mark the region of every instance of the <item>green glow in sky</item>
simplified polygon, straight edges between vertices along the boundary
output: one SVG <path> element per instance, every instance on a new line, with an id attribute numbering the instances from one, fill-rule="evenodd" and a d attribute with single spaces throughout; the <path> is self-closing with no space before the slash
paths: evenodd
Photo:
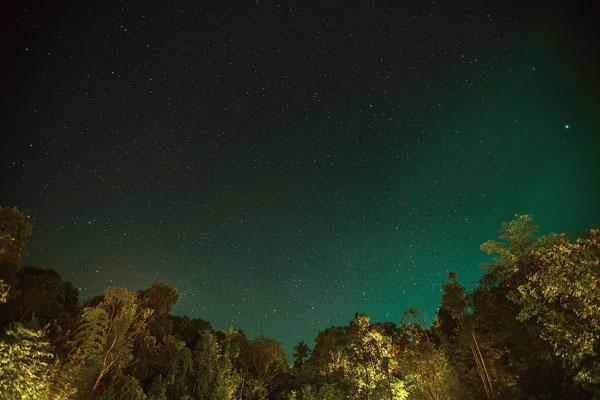
<path id="1" fill-rule="evenodd" d="M 480 276 L 479 263 L 489 260 L 478 248 L 515 214 L 531 213 L 543 231 L 581 232 L 600 224 L 598 176 L 600 169 L 599 58 L 588 11 L 558 2 L 539 8 L 518 3 L 499 6 L 471 0 L 461 5 L 366 5 L 352 9 L 341 6 L 274 6 L 252 1 L 236 9 L 219 3 L 201 6 L 175 0 L 164 7 L 135 1 L 46 7 L 14 5 L 7 11 L 0 92 L 2 205 L 29 209 L 34 229 L 25 263 L 53 268 L 79 288 L 84 299 L 114 284 L 137 290 L 158 279 L 177 287 L 182 297 L 174 312 L 210 320 L 216 328 L 241 327 L 250 335 L 264 334 L 285 342 L 288 348 L 300 340 L 310 341 L 320 329 L 347 323 L 357 311 L 370 315 L 373 321 L 398 321 L 403 310 L 414 305 L 434 313 L 448 272 L 455 269 L 466 284 Z"/>

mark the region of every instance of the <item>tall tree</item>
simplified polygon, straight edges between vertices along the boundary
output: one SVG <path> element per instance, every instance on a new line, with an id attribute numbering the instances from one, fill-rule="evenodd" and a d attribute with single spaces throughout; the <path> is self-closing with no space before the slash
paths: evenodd
<path id="1" fill-rule="evenodd" d="M 32 225 L 26 222 L 25 215 L 15 207 L 11 208 L 7 207 L 0 207 L 0 281 L 3 289 L 2 296 L 8 298 L 11 287 L 14 287 L 18 282 L 16 275 L 20 261 L 26 255 L 25 242 L 32 231 Z"/>
<path id="2" fill-rule="evenodd" d="M 209 334 L 203 336 L 194 352 L 194 362 L 196 370 L 194 390 L 194 398 L 201 400 L 227 400 L 232 399 L 236 391 L 240 377 L 234 370 L 229 358 L 223 354 L 215 335 Z"/>
<path id="3" fill-rule="evenodd" d="M 561 241 L 548 248 L 543 247 L 532 250 L 531 255 L 535 268 L 517 288 L 517 292 L 514 296 L 515 303 L 521 307 L 517 318 L 522 321 L 535 320 L 539 337 L 551 344 L 556 356 L 561 359 L 566 369 L 572 373 L 577 382 L 600 390 L 600 229 L 593 229 L 574 243 Z"/>
<path id="4" fill-rule="evenodd" d="M 12 294 L 7 305 L 3 307 L 0 317 L 0 323 L 5 324 L 12 321 L 25 321 L 30 319 L 34 316 L 45 324 L 50 322 L 49 335 L 52 344 L 56 346 L 63 342 L 65 332 L 71 328 L 78 312 L 78 292 L 70 282 L 64 282 L 58 273 L 50 269 L 29 266 L 19 269 L 16 275 L 18 282 L 13 288 Z"/>
<path id="5" fill-rule="evenodd" d="M 49 390 L 50 382 L 49 376 L 53 355 L 44 328 L 36 327 L 34 323 L 27 326 L 21 323 L 14 323 L 5 333 L 0 341 L 0 392 L 3 398 L 10 399 L 42 399 Z"/>
<path id="6" fill-rule="evenodd" d="M 135 377 L 139 379 L 143 384 L 149 400 L 185 399 L 187 397 L 191 396 L 193 386 L 194 374 L 194 365 L 192 351 L 186 347 L 185 342 L 177 339 L 172 336 L 163 336 L 161 344 L 153 346 L 141 346 L 144 352 L 138 355 L 139 362 L 135 367 Z M 146 364 L 144 368 L 139 368 L 140 364 Z"/>
<path id="7" fill-rule="evenodd" d="M 169 314 L 171 309 L 177 302 L 179 298 L 179 294 L 176 289 L 165 283 L 159 283 L 154 281 L 149 288 L 141 290 L 137 293 L 138 300 L 143 308 L 152 309 L 153 313 L 149 321 L 149 327 L 150 333 L 160 341 L 163 337 L 172 333 L 172 322 L 169 318 Z"/>
<path id="8" fill-rule="evenodd" d="M 375 398 L 392 399 L 392 386 L 395 380 L 391 374 L 391 338 L 385 335 L 381 325 L 371 324 L 368 316 L 356 313 L 354 318 L 350 323 L 347 329 L 349 341 L 347 354 L 349 361 L 349 367 L 346 373 L 351 379 L 353 386 L 353 393 L 350 397 L 358 400 Z"/>
<path id="9" fill-rule="evenodd" d="M 446 284 L 442 285 L 443 291 L 441 306 L 456 323 L 455 328 L 455 339 L 458 346 L 462 343 L 467 343 L 472 360 L 475 366 L 486 398 L 492 398 L 495 392 L 492 378 L 490 374 L 489 363 L 480 343 L 471 315 L 469 315 L 468 310 L 472 306 L 471 297 L 464 287 L 457 281 L 455 272 L 450 272 L 448 278 L 450 282 Z"/>
<path id="10" fill-rule="evenodd" d="M 25 241 L 32 231 L 32 225 L 26 222 L 25 215 L 15 207 L 11 208 L 5 207 L 0 207 L 0 263 L 4 262 L 19 263 L 26 254 L 25 245 Z"/>
<path id="11" fill-rule="evenodd" d="M 187 316 L 181 316 L 169 315 L 169 319 L 172 324 L 172 334 L 178 339 L 183 340 L 189 349 L 194 349 L 199 339 L 205 334 L 214 332 L 210 323 L 200 318 L 191 319 Z"/>
<path id="12" fill-rule="evenodd" d="M 425 398 L 429 400 L 438 400 L 447 399 L 448 387 L 448 372 L 447 363 L 443 353 L 433 341 L 422 313 L 412 308 L 403 313 L 399 331 L 400 335 L 399 346 L 401 350 L 397 356 L 400 371 L 407 383 L 410 393 L 410 398 Z"/>
<path id="13" fill-rule="evenodd" d="M 509 222 L 503 222 L 500 230 L 498 240 L 490 240 L 481 245 L 481 250 L 488 254 L 496 253 L 498 257 L 494 257 L 495 264 L 484 263 L 480 266 L 496 276 L 507 290 L 506 297 L 514 303 L 519 296 L 518 287 L 527 280 L 529 276 L 535 272 L 536 267 L 531 257 L 533 249 L 547 249 L 559 243 L 567 243 L 571 240 L 567 234 L 552 234 L 537 238 L 535 234 L 540 228 L 535 225 L 529 225 L 532 221 L 532 215 L 516 215 L 515 219 Z"/>
<path id="14" fill-rule="evenodd" d="M 249 399 L 267 399 L 281 387 L 288 371 L 287 357 L 283 349 L 282 343 L 276 341 L 276 340 L 262 336 L 257 336 L 247 344 L 246 348 L 242 351 L 243 378 L 245 382 L 244 394 Z"/>
<path id="15" fill-rule="evenodd" d="M 78 375 L 80 392 L 84 396 L 97 390 L 101 383 L 107 380 L 119 378 L 125 368 L 133 363 L 132 351 L 134 343 L 148 334 L 147 329 L 148 318 L 152 315 L 152 310 L 140 307 L 134 293 L 129 293 L 126 289 L 117 287 L 110 287 L 106 289 L 103 301 L 95 307 L 87 307 L 83 308 L 79 317 L 78 327 L 71 345 L 71 351 L 77 362 L 76 370 Z"/>
<path id="16" fill-rule="evenodd" d="M 309 359 L 309 363 L 319 377 L 330 383 L 342 383 L 345 379 L 345 370 L 348 366 L 348 361 L 346 352 L 349 344 L 349 339 L 346 327 L 333 326 L 318 333 L 315 339 L 315 346 Z M 341 386 L 346 386 L 344 382 Z"/>
<path id="17" fill-rule="evenodd" d="M 294 345 L 292 356 L 294 359 L 294 367 L 298 368 L 303 365 L 306 360 L 309 356 L 311 351 L 308 345 L 304 341 L 300 341 L 295 347 Z"/>
<path id="18" fill-rule="evenodd" d="M 576 314 L 587 307 L 587 312 L 579 315 L 594 316 L 597 290 L 597 256 L 594 249 L 594 237 L 592 232 L 588 242 L 571 243 L 569 235 L 552 233 L 541 237 L 533 236 L 538 228 L 530 225 L 532 218 L 528 215 L 523 215 L 508 223 L 503 223 L 498 240 L 490 240 L 480 247 L 487 253 L 496 253 L 495 264 L 482 264 L 491 280 L 497 280 L 497 287 L 509 301 L 502 310 L 512 309 L 513 322 L 507 322 L 513 329 L 503 328 L 510 338 L 512 353 L 521 354 L 521 361 L 511 356 L 513 366 L 520 366 L 516 374 L 522 382 L 520 388 L 522 392 L 540 396 L 544 393 L 552 393 L 563 398 L 579 398 L 576 387 L 563 378 L 574 375 L 576 383 L 597 386 L 597 381 L 594 377 L 593 354 L 598 354 L 594 347 L 599 340 L 594 339 L 593 323 L 594 317 L 581 319 Z M 527 346 L 520 346 L 517 337 L 526 335 Z M 557 356 L 567 370 L 560 370 L 560 361 L 555 361 Z M 559 345 L 562 338 L 572 337 Z M 504 304 L 499 300 L 495 300 L 496 305 Z M 515 318 L 520 326 L 514 326 Z M 503 314 L 496 309 L 495 315 Z M 578 330 L 577 322 L 583 323 Z"/>

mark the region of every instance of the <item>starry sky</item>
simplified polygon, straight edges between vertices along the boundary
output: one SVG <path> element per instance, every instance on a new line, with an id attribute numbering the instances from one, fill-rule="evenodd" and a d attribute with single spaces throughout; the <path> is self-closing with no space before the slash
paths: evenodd
<path id="1" fill-rule="evenodd" d="M 454 270 L 466 285 L 482 274 L 478 264 L 490 260 L 478 247 L 495 236 L 501 222 L 530 212 L 543 231 L 580 232 L 600 225 L 600 156 L 600 59 L 592 7 L 582 2 L 548 1 L 366 1 L 358 2 L 168 1 L 40 2 L 15 0 L 1 3 L 0 18 L 0 205 L 27 209 L 34 227 L 24 264 L 53 268 L 79 288 L 83 300 L 114 284 L 138 291 L 156 280 L 176 286 L 182 296 L 173 313 L 208 319 L 215 328 L 242 327 L 250 337 L 261 333 L 284 342 L 288 350 L 301 339 L 310 344 L 320 329 L 347 324 L 357 310 L 377 321 L 399 321 L 402 311 L 412 306 L 434 313 L 448 272 Z"/>

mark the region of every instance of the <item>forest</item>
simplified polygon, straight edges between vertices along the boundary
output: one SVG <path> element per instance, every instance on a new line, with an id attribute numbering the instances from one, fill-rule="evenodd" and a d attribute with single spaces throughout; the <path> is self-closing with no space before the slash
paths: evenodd
<path id="1" fill-rule="evenodd" d="M 471 291 L 466 289 L 454 272 L 448 275 L 435 317 L 431 323 L 417 309 L 409 309 L 396 321 L 372 323 L 367 315 L 355 314 L 346 326 L 333 326 L 318 333 L 312 348 L 304 341 L 297 344 L 292 355 L 286 354 L 282 343 L 265 336 L 248 339 L 242 329 L 215 330 L 207 320 L 170 314 L 179 297 L 177 289 L 159 282 L 135 293 L 116 286 L 93 298 L 80 302 L 77 290 L 52 269 L 20 265 L 26 253 L 25 243 L 33 228 L 18 208 L 0 207 L 0 399 L 247 399 L 318 400 L 432 399 L 600 399 L 600 229 L 592 229 L 573 238 L 563 233 L 540 236 L 529 215 L 520 215 L 501 225 L 498 238 L 481 244 L 482 251 L 494 255 L 495 263 L 482 265 L 483 273 Z"/>

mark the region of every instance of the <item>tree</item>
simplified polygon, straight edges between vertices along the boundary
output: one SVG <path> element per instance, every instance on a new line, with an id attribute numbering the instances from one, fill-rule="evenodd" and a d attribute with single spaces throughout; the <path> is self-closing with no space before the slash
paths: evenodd
<path id="1" fill-rule="evenodd" d="M 213 331 L 211 324 L 207 321 L 200 318 L 191 319 L 187 316 L 179 316 L 169 315 L 168 318 L 172 324 L 172 334 L 178 339 L 183 340 L 189 349 L 194 349 L 199 339 L 204 335 Z"/>
<path id="2" fill-rule="evenodd" d="M 4 280 L 0 279 L 0 303 L 6 303 L 8 299 L 9 289 L 10 291 L 10 285 L 4 283 Z"/>
<path id="3" fill-rule="evenodd" d="M 342 392 L 339 391 L 335 385 L 327 384 L 322 385 L 317 388 L 315 385 L 305 384 L 298 390 L 293 390 L 289 393 L 288 400 L 341 400 L 346 399 Z M 405 398 L 398 398 L 398 400 L 403 399 Z"/>
<path id="4" fill-rule="evenodd" d="M 155 280 L 149 288 L 141 290 L 137 294 L 138 300 L 143 308 L 152 309 L 153 313 L 149 321 L 149 329 L 151 334 L 160 340 L 165 336 L 172 334 L 172 322 L 168 319 L 171 308 L 178 302 L 179 294 L 176 289 L 165 283 L 158 283 Z"/>
<path id="5" fill-rule="evenodd" d="M 14 288 L 10 300 L 4 308 L 0 319 L 3 323 L 28 320 L 34 316 L 43 323 L 51 323 L 49 333 L 52 342 L 55 346 L 62 335 L 69 329 L 76 316 L 78 309 L 78 291 L 74 289 L 71 283 L 62 281 L 60 275 L 55 271 L 50 269 L 28 266 L 20 269 L 16 275 L 18 283 Z"/>
<path id="6" fill-rule="evenodd" d="M 538 333 L 541 338 L 551 344 L 556 356 L 562 360 L 565 368 L 573 374 L 576 382 L 600 388 L 600 229 L 592 229 L 584 237 L 577 239 L 576 243 L 560 242 L 549 248 L 539 248 L 532 250 L 531 255 L 535 268 L 517 288 L 514 300 L 521 308 L 517 318 L 522 321 L 535 320 L 538 327 Z"/>
<path id="7" fill-rule="evenodd" d="M 311 368 L 314 373 L 313 381 L 300 387 L 295 393 L 298 398 L 308 398 L 328 394 L 329 398 L 364 399 L 403 399 L 407 394 L 404 388 L 404 384 L 394 372 L 396 368 L 396 361 L 392 356 L 392 338 L 388 333 L 393 333 L 393 324 L 371 324 L 368 316 L 356 313 L 354 319 L 345 327 L 332 327 L 320 332 L 315 340 L 316 345 L 306 366 Z"/>
<path id="8" fill-rule="evenodd" d="M 403 313 L 399 331 L 401 338 L 399 345 L 401 350 L 397 356 L 400 370 L 403 377 L 407 382 L 408 390 L 413 398 L 426 398 L 432 400 L 440 400 L 446 398 L 448 373 L 446 360 L 443 354 L 432 341 L 423 315 L 415 309 L 411 308 Z"/>
<path id="9" fill-rule="evenodd" d="M 349 340 L 346 327 L 333 326 L 318 333 L 317 337 L 314 339 L 316 344 L 309 360 L 309 363 L 318 376 L 330 382 L 337 381 L 338 383 L 342 382 L 345 375 L 344 370 L 348 367 L 347 351 Z"/>
<path id="10" fill-rule="evenodd" d="M 18 264 L 26 254 L 25 247 L 25 241 L 32 231 L 32 225 L 26 222 L 24 214 L 15 207 L 11 208 L 5 207 L 0 207 L 0 263 L 7 262 Z"/>
<path id="11" fill-rule="evenodd" d="M 356 313 L 354 318 L 350 323 L 347 329 L 349 341 L 347 354 L 349 363 L 346 373 L 351 379 L 353 390 L 352 399 L 366 399 L 379 398 L 392 399 L 392 384 L 395 379 L 391 376 L 391 357 L 390 353 L 391 343 L 391 338 L 383 334 L 382 326 L 370 323 L 370 318 L 363 314 Z"/>
<path id="12" fill-rule="evenodd" d="M 276 341 L 276 340 L 262 336 L 258 336 L 249 342 L 242 353 L 243 377 L 245 384 L 244 392 L 248 399 L 264 399 L 268 398 L 282 386 L 283 380 L 288 371 L 287 357 L 283 349 L 282 343 Z"/>
<path id="13" fill-rule="evenodd" d="M 186 347 L 185 342 L 177 339 L 172 336 L 164 336 L 161 344 L 152 348 L 144 347 L 145 351 L 141 356 L 149 365 L 152 376 L 146 380 L 144 387 L 147 388 L 148 400 L 157 400 L 180 399 L 190 398 L 195 377 L 194 372 L 194 363 L 192 351 Z M 135 375 L 139 378 L 139 373 Z"/>
<path id="14" fill-rule="evenodd" d="M 294 359 L 294 367 L 298 368 L 303 365 L 305 361 L 309 356 L 311 351 L 308 345 L 304 341 L 300 341 L 295 347 L 294 345 L 292 356 Z"/>
<path id="15" fill-rule="evenodd" d="M 194 362 L 196 370 L 195 378 L 194 393 L 195 398 L 202 400 L 228 400 L 232 398 L 238 385 L 239 377 L 233 369 L 232 365 L 228 357 L 223 354 L 215 336 L 211 334 L 208 334 L 203 336 L 194 352 Z"/>
<path id="16" fill-rule="evenodd" d="M 448 278 L 450 282 L 446 284 L 442 285 L 443 293 L 441 303 L 441 308 L 447 311 L 450 317 L 456 321 L 455 336 L 457 343 L 467 343 L 486 397 L 491 398 L 495 392 L 492 378 L 483 352 L 472 320 L 468 314 L 470 296 L 464 287 L 457 281 L 455 272 L 450 272 Z"/>
<path id="17" fill-rule="evenodd" d="M 531 274 L 535 272 L 536 266 L 532 261 L 531 254 L 534 249 L 547 249 L 559 243 L 568 243 L 570 239 L 567 234 L 551 234 L 540 238 L 534 236 L 540 227 L 529 224 L 532 220 L 531 215 L 516 215 L 515 220 L 508 222 L 503 222 L 500 231 L 499 240 L 490 240 L 481 245 L 481 250 L 488 254 L 495 253 L 499 255 L 494 258 L 495 264 L 481 264 L 482 267 L 498 277 L 501 282 L 507 289 L 507 298 L 514 302 L 518 297 L 518 286 L 525 282 Z"/>
<path id="18" fill-rule="evenodd" d="M 0 207 L 0 284 L 2 300 L 8 299 L 10 289 L 18 283 L 16 276 L 19 264 L 24 256 L 26 255 L 25 242 L 32 230 L 32 225 L 26 222 L 25 215 L 16 208 Z"/>
<path id="19" fill-rule="evenodd" d="M 223 354 L 228 358 L 232 360 L 237 359 L 241 351 L 239 344 L 239 339 L 243 338 L 242 342 L 246 343 L 245 336 L 242 330 L 235 330 L 234 326 L 230 326 L 228 330 L 221 330 L 216 333 L 216 337 L 221 346 L 223 350 Z"/>
<path id="20" fill-rule="evenodd" d="M 49 389 L 50 363 L 53 357 L 50 345 L 46 336 L 46 329 L 37 327 L 35 322 L 28 326 L 21 323 L 14 323 L 6 331 L 0 343 L 0 392 L 5 399 L 36 399 L 43 398 Z"/>
<path id="21" fill-rule="evenodd" d="M 121 375 L 124 369 L 133 363 L 132 349 L 134 344 L 143 337 L 147 335 L 147 324 L 153 310 L 143 308 L 138 305 L 136 295 L 121 287 L 108 287 L 105 292 L 104 300 L 95 307 L 87 307 L 83 308 L 79 317 L 77 331 L 71 344 L 71 351 L 77 362 L 76 370 L 78 375 L 80 391 L 83 396 L 98 389 L 99 385 L 111 377 L 115 379 Z"/>
<path id="22" fill-rule="evenodd" d="M 578 396 L 561 377 L 572 375 L 576 384 L 599 388 L 600 380 L 597 376 L 600 372 L 596 360 L 598 352 L 598 308 L 598 255 L 596 234 L 593 230 L 573 244 L 567 234 L 549 234 L 539 238 L 532 236 L 537 230 L 537 226 L 530 226 L 531 216 L 525 215 L 503 224 L 498 241 L 492 240 L 483 244 L 481 248 L 488 253 L 496 253 L 495 264 L 483 264 L 490 274 L 496 277 L 500 288 L 511 303 L 506 306 L 514 309 L 513 317 L 521 323 L 519 331 L 527 333 L 527 349 L 513 347 L 513 351 L 523 354 L 525 364 L 517 374 L 523 378 L 530 374 L 527 370 L 536 371 L 536 375 L 528 379 L 529 384 L 520 386 L 524 392 L 543 381 L 539 372 L 547 374 L 545 387 L 553 387 L 553 393 L 562 392 L 561 396 Z M 563 364 L 564 370 L 556 369 L 555 356 Z M 533 360 L 528 353 L 542 354 Z"/>

